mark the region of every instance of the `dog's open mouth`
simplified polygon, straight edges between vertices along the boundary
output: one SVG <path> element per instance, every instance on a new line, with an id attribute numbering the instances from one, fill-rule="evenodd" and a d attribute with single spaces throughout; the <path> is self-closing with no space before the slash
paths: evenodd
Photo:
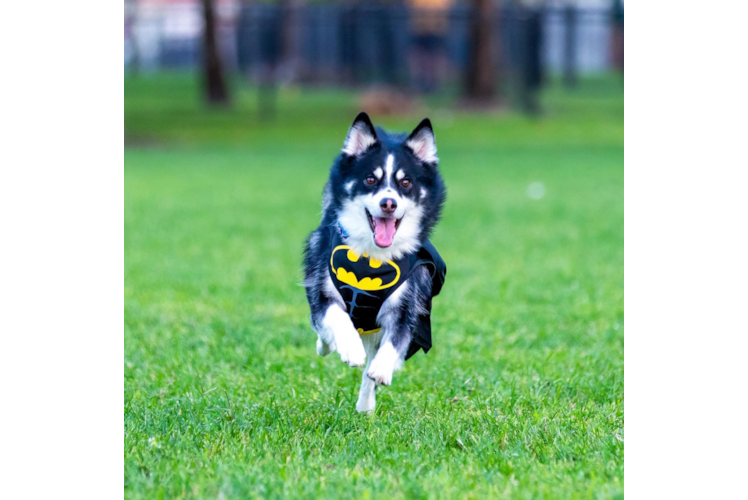
<path id="1" fill-rule="evenodd" d="M 366 212 L 374 238 L 376 244 L 381 247 L 389 247 L 392 243 L 396 232 L 400 224 L 402 219 L 396 219 L 393 217 L 373 217 L 367 209 Z"/>

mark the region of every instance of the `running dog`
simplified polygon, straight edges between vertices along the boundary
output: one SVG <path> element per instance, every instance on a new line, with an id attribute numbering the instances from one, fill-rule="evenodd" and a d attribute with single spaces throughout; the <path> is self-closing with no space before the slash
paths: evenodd
<path id="1" fill-rule="evenodd" d="M 432 344 L 430 319 L 432 300 L 440 291 L 445 279 L 446 265 L 428 238 L 440 217 L 446 194 L 444 183 L 439 173 L 435 137 L 429 119 L 424 119 L 409 135 L 392 133 L 374 127 L 366 113 L 359 113 L 349 130 L 341 154 L 335 159 L 323 192 L 321 224 L 307 239 L 304 255 L 305 289 L 311 312 L 311 324 L 317 335 L 317 353 L 322 357 L 336 350 L 343 361 L 351 366 L 365 366 L 357 406 L 359 413 L 375 409 L 376 384 L 389 385 L 395 370 L 420 349 L 427 353 Z"/>

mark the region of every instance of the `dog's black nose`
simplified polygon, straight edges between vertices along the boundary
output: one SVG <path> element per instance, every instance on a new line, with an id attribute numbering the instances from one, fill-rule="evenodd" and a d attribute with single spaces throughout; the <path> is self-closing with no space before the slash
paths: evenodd
<path id="1" fill-rule="evenodd" d="M 382 212 L 387 213 L 385 214 L 390 214 L 394 213 L 397 208 L 397 204 L 395 200 L 391 198 L 385 198 L 381 200 L 380 205 Z"/>

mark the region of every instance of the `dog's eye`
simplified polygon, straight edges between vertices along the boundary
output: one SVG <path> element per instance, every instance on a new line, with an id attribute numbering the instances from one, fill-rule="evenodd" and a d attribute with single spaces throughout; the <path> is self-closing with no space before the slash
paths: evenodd
<path id="1" fill-rule="evenodd" d="M 400 183 L 401 183 L 402 187 L 406 188 L 410 186 L 411 182 L 409 179 L 404 179 L 406 178 L 402 179 Z"/>
<path id="2" fill-rule="evenodd" d="M 376 178 L 372 176 L 368 176 L 365 180 L 365 183 L 369 185 L 372 185 L 376 183 Z"/>

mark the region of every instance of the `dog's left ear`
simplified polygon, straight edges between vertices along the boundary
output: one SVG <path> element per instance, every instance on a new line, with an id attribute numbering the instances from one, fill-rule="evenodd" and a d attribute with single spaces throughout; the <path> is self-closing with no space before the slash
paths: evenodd
<path id="1" fill-rule="evenodd" d="M 438 162 L 436 143 L 431 123 L 429 119 L 425 117 L 406 140 L 405 143 L 421 161 L 425 163 L 434 164 Z"/>

